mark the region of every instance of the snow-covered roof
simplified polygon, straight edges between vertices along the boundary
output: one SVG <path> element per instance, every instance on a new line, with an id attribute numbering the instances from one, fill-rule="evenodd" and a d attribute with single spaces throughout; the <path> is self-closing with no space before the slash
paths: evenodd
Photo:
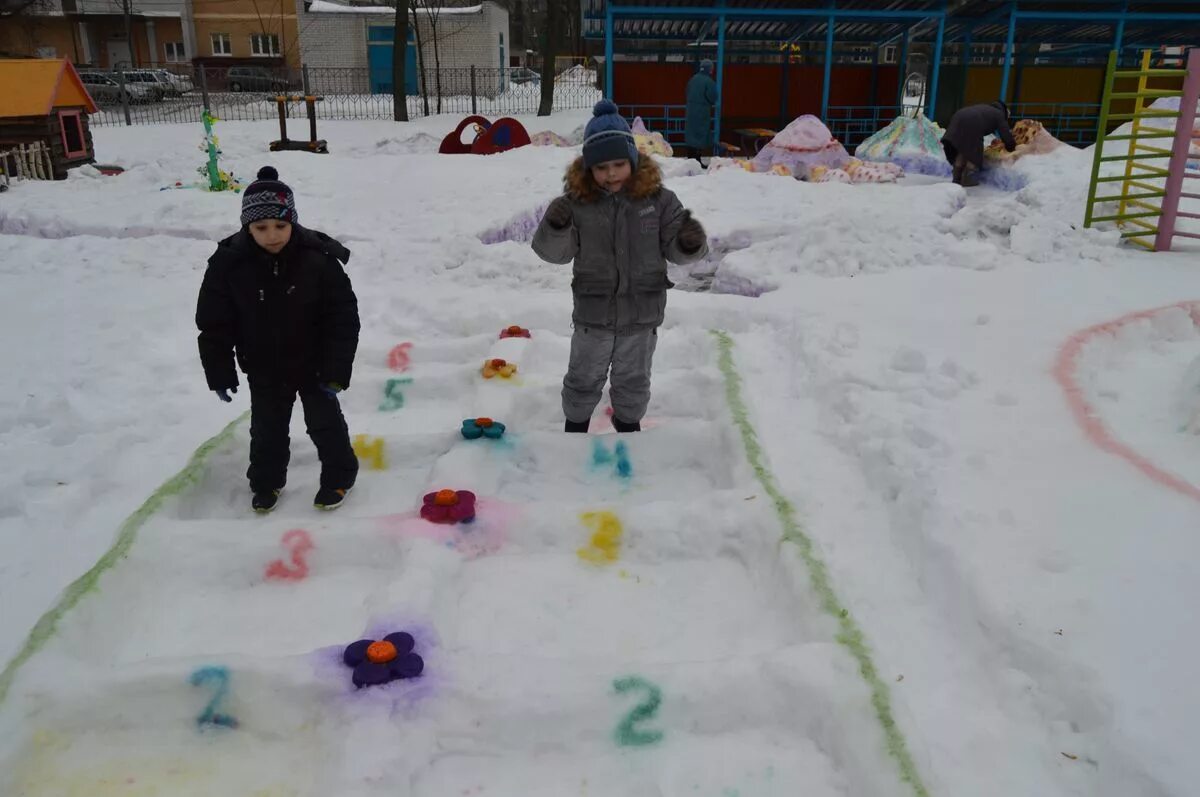
<path id="1" fill-rule="evenodd" d="M 387 6 L 348 5 L 328 0 L 312 0 L 307 9 L 309 13 L 336 13 L 382 15 L 395 16 L 395 8 Z M 472 6 L 458 7 L 444 7 L 437 9 L 435 13 L 441 15 L 465 15 L 482 13 L 482 4 Z M 425 8 L 424 4 L 418 3 L 413 5 L 418 8 Z"/>

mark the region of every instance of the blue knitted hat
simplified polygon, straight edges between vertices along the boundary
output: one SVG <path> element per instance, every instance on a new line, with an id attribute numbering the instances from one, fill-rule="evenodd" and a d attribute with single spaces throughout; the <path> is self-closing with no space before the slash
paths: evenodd
<path id="1" fill-rule="evenodd" d="M 617 106 L 609 100 L 602 100 L 595 105 L 592 118 L 586 126 L 583 147 L 584 164 L 589 168 L 605 162 L 628 159 L 635 169 L 638 162 L 638 153 L 630 125 L 620 116 Z"/>
<path id="2" fill-rule="evenodd" d="M 243 190 L 240 221 L 243 226 L 265 219 L 279 219 L 294 224 L 299 221 L 292 189 L 280 181 L 277 170 L 269 166 L 264 166 L 257 174 L 257 179 Z"/>

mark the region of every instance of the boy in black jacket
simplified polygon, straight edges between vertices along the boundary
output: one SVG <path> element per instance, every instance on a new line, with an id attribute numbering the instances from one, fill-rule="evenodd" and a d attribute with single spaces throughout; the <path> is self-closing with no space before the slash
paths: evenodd
<path id="1" fill-rule="evenodd" d="M 300 396 L 308 432 L 318 450 L 321 466 L 320 488 L 313 502 L 318 509 L 333 509 L 340 505 L 356 480 L 358 465 L 336 394 L 349 386 L 360 326 L 355 294 L 343 267 L 351 253 L 336 240 L 299 225 L 293 193 L 272 167 L 264 167 L 243 194 L 240 232 L 220 242 L 208 265 L 199 294 L 196 318 L 200 356 L 209 388 L 227 403 L 239 385 L 234 359 L 247 376 L 251 399 L 251 435 L 249 477 L 254 511 L 271 512 L 284 485 L 290 456 L 289 426 L 296 395 Z"/>

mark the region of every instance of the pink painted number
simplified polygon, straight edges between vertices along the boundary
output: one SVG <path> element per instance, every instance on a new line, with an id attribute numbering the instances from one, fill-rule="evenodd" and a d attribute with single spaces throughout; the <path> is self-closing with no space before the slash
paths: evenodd
<path id="1" fill-rule="evenodd" d="M 310 571 L 306 558 L 307 554 L 315 547 L 308 532 L 302 529 L 293 529 L 284 534 L 281 541 L 284 546 L 290 549 L 290 565 L 279 559 L 272 561 L 265 570 L 265 579 L 270 580 L 284 580 L 297 581 L 305 579 Z"/>

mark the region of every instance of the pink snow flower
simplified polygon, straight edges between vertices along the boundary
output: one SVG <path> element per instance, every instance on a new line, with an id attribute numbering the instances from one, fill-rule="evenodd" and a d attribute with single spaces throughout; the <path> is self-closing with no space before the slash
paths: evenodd
<path id="1" fill-rule="evenodd" d="M 420 512 L 421 517 L 428 521 L 436 523 L 450 523 L 470 522 L 475 519 L 475 509 L 476 497 L 473 492 L 462 490 L 444 489 L 425 495 Z"/>

